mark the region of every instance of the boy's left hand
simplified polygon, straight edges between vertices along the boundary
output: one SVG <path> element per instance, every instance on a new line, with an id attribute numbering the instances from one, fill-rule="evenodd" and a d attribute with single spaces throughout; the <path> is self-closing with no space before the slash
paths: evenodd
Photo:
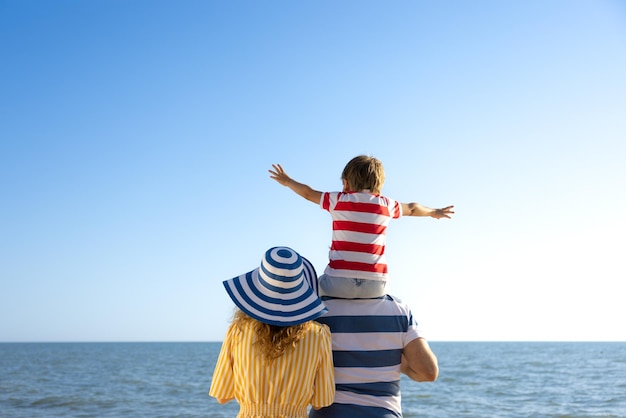
<path id="1" fill-rule="evenodd" d="M 444 208 L 436 209 L 435 209 L 431 215 L 432 218 L 438 219 L 445 218 L 449 219 L 451 218 L 450 214 L 451 215 L 455 213 L 452 209 L 455 207 L 452 205 Z"/>

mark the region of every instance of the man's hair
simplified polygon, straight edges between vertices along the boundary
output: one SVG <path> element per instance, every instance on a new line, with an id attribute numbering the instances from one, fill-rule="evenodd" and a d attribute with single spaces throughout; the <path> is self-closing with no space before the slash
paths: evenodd
<path id="1" fill-rule="evenodd" d="M 385 175 L 383 165 L 381 161 L 371 156 L 359 155 L 348 162 L 345 167 L 342 174 L 342 179 L 346 180 L 350 191 L 359 191 L 367 189 L 372 193 L 380 194 L 385 180 Z"/>

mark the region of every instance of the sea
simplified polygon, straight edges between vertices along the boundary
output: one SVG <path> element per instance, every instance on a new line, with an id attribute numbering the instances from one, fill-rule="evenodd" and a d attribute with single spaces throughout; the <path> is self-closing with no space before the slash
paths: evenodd
<path id="1" fill-rule="evenodd" d="M 221 346 L 219 342 L 169 343 L 0 343 L 0 418 L 69 417 L 197 417 L 234 418 L 239 410 L 235 401 L 222 406 L 208 395 L 212 372 Z M 453 417 L 491 418 L 550 417 L 555 418 L 626 417 L 626 342 L 431 342 L 431 347 L 439 359 L 440 375 L 436 382 L 415 383 L 404 376 L 401 385 L 404 417 L 438 418 Z"/>

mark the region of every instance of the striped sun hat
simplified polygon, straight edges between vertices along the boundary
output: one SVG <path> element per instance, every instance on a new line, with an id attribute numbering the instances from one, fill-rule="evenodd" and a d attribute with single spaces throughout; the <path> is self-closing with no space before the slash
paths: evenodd
<path id="1" fill-rule="evenodd" d="M 249 316 L 264 323 L 280 326 L 288 326 L 295 325 L 318 318 L 328 311 L 316 294 L 317 276 L 312 265 L 291 248 L 285 247 L 273 247 L 266 252 L 259 268 L 229 280 L 223 282 L 227 292 L 237 307 Z"/>

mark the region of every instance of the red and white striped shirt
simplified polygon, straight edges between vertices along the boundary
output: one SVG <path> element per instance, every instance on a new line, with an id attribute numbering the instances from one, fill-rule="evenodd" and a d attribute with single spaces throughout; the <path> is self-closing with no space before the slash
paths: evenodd
<path id="1" fill-rule="evenodd" d="M 324 192 L 320 202 L 321 208 L 330 212 L 332 219 L 332 242 L 329 254 L 329 263 L 324 273 L 329 276 L 379 280 L 386 280 L 388 270 L 385 256 L 386 236 L 386 229 L 391 219 L 399 218 L 402 214 L 401 203 L 383 196 L 364 192 Z"/>

